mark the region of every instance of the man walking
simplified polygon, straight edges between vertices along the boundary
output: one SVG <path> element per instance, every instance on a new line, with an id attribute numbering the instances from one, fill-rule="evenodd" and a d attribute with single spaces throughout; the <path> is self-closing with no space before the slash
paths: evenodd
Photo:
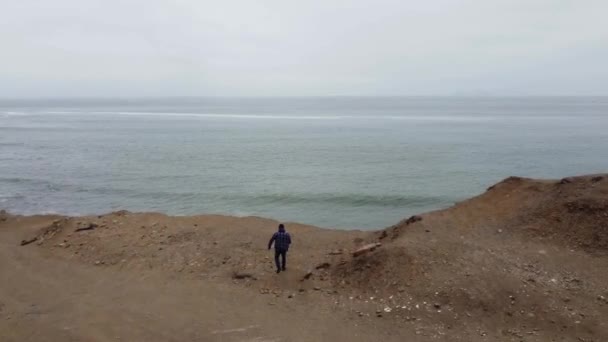
<path id="1" fill-rule="evenodd" d="M 288 250 L 291 243 L 291 239 L 289 233 L 286 232 L 283 224 L 279 224 L 278 231 L 279 232 L 275 232 L 269 242 L 268 247 L 269 251 L 271 248 L 274 241 L 275 248 L 275 263 L 277 268 L 276 273 L 280 273 L 282 269 L 282 271 L 286 271 L 286 254 Z M 281 256 L 282 266 L 279 260 L 279 256 Z"/>

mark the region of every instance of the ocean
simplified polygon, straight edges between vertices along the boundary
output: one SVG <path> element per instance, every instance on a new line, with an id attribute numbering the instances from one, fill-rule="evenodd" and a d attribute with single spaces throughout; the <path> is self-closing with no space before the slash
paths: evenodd
<path id="1" fill-rule="evenodd" d="M 536 97 L 530 98 L 446 97 L 309 97 L 305 98 L 212 98 L 0 100 L 0 209 L 26 214 L 53 213 L 81 215 L 106 213 L 114 210 L 155 211 L 174 215 L 217 214 L 266 217 L 288 222 L 298 222 L 332 228 L 365 229 L 383 228 L 411 215 L 443 208 L 482 192 L 489 186 L 511 175 L 541 178 L 555 178 L 608 171 L 608 97 Z"/>

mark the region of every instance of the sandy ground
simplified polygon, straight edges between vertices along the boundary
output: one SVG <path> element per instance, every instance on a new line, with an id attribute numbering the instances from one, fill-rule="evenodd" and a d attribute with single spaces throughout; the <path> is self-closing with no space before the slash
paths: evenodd
<path id="1" fill-rule="evenodd" d="M 117 212 L 99 216 L 81 217 L 0 215 L 0 341 L 454 341 L 608 341 L 608 177 L 602 174 L 549 181 L 509 178 L 479 196 L 444 210 L 413 217 L 386 229 L 370 232 L 329 230 L 292 223 L 285 223 L 295 242 L 289 254 L 287 273 L 274 274 L 273 253 L 265 247 L 278 222 L 256 217 L 239 218 L 222 216 L 171 217 L 155 213 Z M 354 258 L 352 252 L 366 243 L 382 243 L 376 250 Z"/>

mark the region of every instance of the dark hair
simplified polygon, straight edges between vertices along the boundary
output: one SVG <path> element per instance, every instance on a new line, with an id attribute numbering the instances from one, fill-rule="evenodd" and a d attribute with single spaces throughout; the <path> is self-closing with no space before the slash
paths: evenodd
<path id="1" fill-rule="evenodd" d="M 284 229 L 284 225 L 283 224 L 279 224 L 279 228 L 278 226 L 279 229 Z"/>

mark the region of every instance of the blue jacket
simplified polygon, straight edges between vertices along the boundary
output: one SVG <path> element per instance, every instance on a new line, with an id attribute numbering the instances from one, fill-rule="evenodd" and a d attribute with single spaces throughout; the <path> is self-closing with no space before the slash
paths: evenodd
<path id="1" fill-rule="evenodd" d="M 270 240 L 268 245 L 268 249 L 270 249 L 274 241 L 275 249 L 278 250 L 282 251 L 286 251 L 288 250 L 291 243 L 291 238 L 289 233 L 288 233 L 283 229 L 276 232 L 275 232 Z"/>

